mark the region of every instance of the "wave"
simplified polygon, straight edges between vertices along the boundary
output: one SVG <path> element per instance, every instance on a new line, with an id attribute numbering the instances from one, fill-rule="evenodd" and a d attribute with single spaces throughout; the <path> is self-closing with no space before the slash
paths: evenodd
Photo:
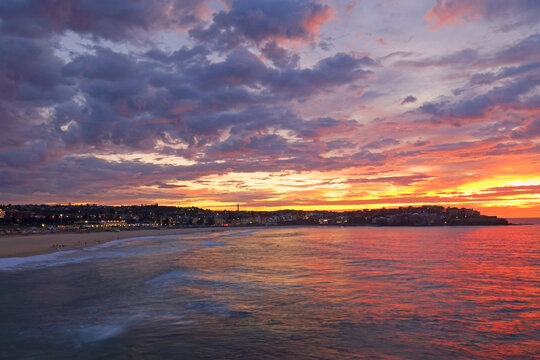
<path id="1" fill-rule="evenodd" d="M 37 268 L 56 266 L 102 259 L 118 258 L 125 257 L 133 257 L 145 255 L 186 250 L 196 248 L 210 248 L 229 245 L 228 243 L 209 240 L 205 240 L 197 242 L 189 242 L 185 240 L 192 239 L 194 240 L 198 238 L 188 234 L 180 234 L 178 235 L 169 235 L 138 237 L 115 240 L 95 246 L 87 248 L 62 251 L 45 254 L 22 257 L 16 257 L 0 258 L 0 271 L 12 271 L 29 270 Z M 178 243 L 173 243 L 174 246 L 163 246 L 159 243 L 149 243 L 140 241 L 153 239 L 158 240 L 184 240 Z M 135 242 L 131 247 L 130 242 Z"/>

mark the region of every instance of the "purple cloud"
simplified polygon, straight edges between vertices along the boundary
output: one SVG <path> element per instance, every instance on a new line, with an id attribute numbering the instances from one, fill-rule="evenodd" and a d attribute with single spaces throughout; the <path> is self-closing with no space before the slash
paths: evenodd
<path id="1" fill-rule="evenodd" d="M 499 0 L 479 0 L 472 2 L 465 0 L 437 0 L 435 6 L 426 13 L 426 20 L 431 21 L 431 29 L 439 29 L 444 25 L 455 25 L 484 18 L 488 20 L 504 20 L 513 27 L 521 26 L 531 24 L 536 24 L 537 20 L 540 15 L 540 6 L 538 2 L 534 0 L 515 0 L 511 1 Z"/>
<path id="2" fill-rule="evenodd" d="M 255 2 L 248 0 L 233 0 L 229 9 L 215 14 L 211 25 L 207 27 L 200 26 L 190 31 L 191 35 L 198 40 L 210 43 L 221 49 L 228 49 L 236 46 L 245 40 L 260 44 L 268 40 L 289 40 L 312 41 L 318 28 L 332 17 L 334 11 L 327 5 L 322 5 L 312 0 L 260 0 Z"/>
<path id="3" fill-rule="evenodd" d="M 534 63 L 521 65 L 513 67 L 507 67 L 503 68 L 496 72 L 487 72 L 475 74 L 471 75 L 470 81 L 471 85 L 487 85 L 499 80 L 511 77 L 521 76 L 528 75 L 533 72 L 540 68 L 540 62 Z"/>
<path id="4" fill-rule="evenodd" d="M 179 188 L 174 181 L 194 181 L 206 176 L 234 173 L 334 171 L 367 166 L 372 173 L 383 173 L 392 167 L 392 174 L 414 165 L 429 166 L 434 153 L 474 149 L 483 144 L 478 153 L 493 157 L 506 151 L 529 155 L 538 149 L 531 144 L 538 136 L 537 112 L 540 107 L 538 92 L 540 35 L 521 31 L 509 33 L 501 40 L 485 32 L 498 29 L 492 26 L 467 42 L 454 41 L 430 48 L 430 57 L 418 54 L 422 33 L 406 40 L 389 29 L 368 35 L 373 38 L 391 39 L 395 52 L 373 59 L 381 51 L 370 41 L 353 41 L 364 34 L 349 34 L 350 24 L 365 6 L 330 24 L 335 12 L 326 2 L 314 0 L 223 0 L 218 3 L 205 0 L 119 1 L 92 0 L 0 0 L 0 173 L 0 194 L 2 198 L 22 198 L 33 193 L 41 199 L 53 199 L 61 193 L 68 197 L 90 199 L 107 187 L 113 198 L 161 197 L 169 191 L 176 200 L 189 196 L 189 188 Z M 407 185 L 429 178 L 420 174 L 382 178 L 368 177 L 366 181 Z M 507 23 L 483 2 L 484 17 L 498 20 L 498 25 L 517 24 L 519 5 L 501 4 L 514 17 Z M 409 91 L 425 94 L 429 86 L 431 100 L 404 114 L 395 101 L 399 94 L 409 95 L 397 101 L 404 105 L 418 102 Z M 494 40 L 483 47 L 477 47 L 480 37 Z M 125 154 L 137 154 L 138 160 L 120 160 Z M 493 143 L 511 141 L 517 145 L 494 147 Z M 343 4 L 337 1 L 335 14 L 344 14 Z M 456 136 L 455 143 L 444 143 L 445 136 Z M 443 135 L 438 127 L 450 124 L 468 126 L 446 127 Z M 358 22 L 370 32 L 369 22 Z M 420 17 L 415 26 L 424 26 Z"/>
<path id="5" fill-rule="evenodd" d="M 490 110 L 496 107 L 504 109 L 512 109 L 533 108 L 538 105 L 533 103 L 529 104 L 521 98 L 525 96 L 537 87 L 540 83 L 540 78 L 520 78 L 514 81 L 492 88 L 484 94 L 476 96 L 471 99 L 466 99 L 453 103 L 447 100 L 438 102 L 431 102 L 425 103 L 417 109 L 424 114 L 433 115 L 437 122 L 449 122 L 455 125 L 458 125 L 468 121 L 474 121 L 480 119 L 485 118 Z"/>
<path id="6" fill-rule="evenodd" d="M 6 36 L 0 36 L 0 80 L 0 98 L 11 101 L 33 101 L 42 105 L 54 103 L 64 100 L 73 95 L 73 81 L 62 76 L 61 70 L 64 65 L 60 59 L 54 56 L 52 48 L 44 41 Z"/>
<path id="7" fill-rule="evenodd" d="M 392 138 L 381 138 L 381 139 L 373 141 L 363 146 L 364 149 L 379 149 L 391 146 L 400 144 L 400 141 Z"/>
<path id="8" fill-rule="evenodd" d="M 204 11 L 205 0 L 174 0 L 152 1 L 139 0 L 123 1 L 93 0 L 29 0 L 25 1 L 5 0 L 0 3 L 1 32 L 32 37 L 44 37 L 51 33 L 61 33 L 70 30 L 80 34 L 117 41 L 125 39 L 136 40 L 139 33 L 162 29 L 173 29 L 195 24 L 199 22 Z"/>
<path id="9" fill-rule="evenodd" d="M 272 61 L 275 66 L 281 68 L 293 68 L 297 66 L 299 59 L 299 54 L 292 54 L 287 50 L 281 47 L 274 41 L 273 41 L 266 44 L 261 50 L 262 54 L 268 59 Z"/>
<path id="10" fill-rule="evenodd" d="M 413 96 L 409 95 L 402 100 L 400 104 L 403 105 L 410 103 L 413 103 L 417 101 L 417 98 Z"/>
<path id="11" fill-rule="evenodd" d="M 524 64 L 532 62 L 540 62 L 540 34 L 533 34 L 505 48 L 489 54 L 481 54 L 478 50 L 467 48 L 462 50 L 441 56 L 412 60 L 401 60 L 395 63 L 395 65 L 409 67 L 415 67 L 419 68 L 428 67 L 454 67 L 459 66 L 468 69 L 482 67 L 499 66 L 515 64 Z"/>

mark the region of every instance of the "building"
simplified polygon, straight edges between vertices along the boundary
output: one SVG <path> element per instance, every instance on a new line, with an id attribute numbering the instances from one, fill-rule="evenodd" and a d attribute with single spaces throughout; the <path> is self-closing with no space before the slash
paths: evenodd
<path id="1" fill-rule="evenodd" d="M 101 220 L 101 225 L 105 227 L 112 227 L 125 226 L 127 225 L 125 220 Z"/>

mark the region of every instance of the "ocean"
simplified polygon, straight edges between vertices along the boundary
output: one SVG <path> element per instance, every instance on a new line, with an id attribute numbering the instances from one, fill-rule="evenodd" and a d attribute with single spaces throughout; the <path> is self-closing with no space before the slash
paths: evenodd
<path id="1" fill-rule="evenodd" d="M 526 226 L 386 227 L 296 227 L 236 228 L 226 232 L 139 238 L 114 241 L 94 248 L 29 257 L 0 259 L 0 359 L 467 359 L 537 359 L 540 349 L 540 224 Z"/>

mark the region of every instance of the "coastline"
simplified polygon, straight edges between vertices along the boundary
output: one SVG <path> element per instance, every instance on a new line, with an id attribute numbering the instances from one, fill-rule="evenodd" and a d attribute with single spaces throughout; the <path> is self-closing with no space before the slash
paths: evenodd
<path id="1" fill-rule="evenodd" d="M 86 248 L 109 242 L 115 240 L 151 236 L 191 234 L 210 232 L 225 231 L 231 229 L 216 227 L 203 227 L 199 228 L 156 229 L 113 232 L 107 231 L 80 233 L 64 233 L 42 234 L 24 235 L 4 236 L 0 237 L 0 258 L 13 257 L 23 257 L 43 254 L 61 251 Z M 57 245 L 64 245 L 58 249 Z"/>
<path id="2" fill-rule="evenodd" d="M 140 230 L 77 232 L 53 233 L 41 233 L 25 235 L 14 235 L 0 236 L 0 258 L 15 257 L 24 257 L 44 254 L 67 250 L 80 249 L 94 246 L 116 240 L 149 236 L 176 235 L 201 233 L 210 232 L 220 232 L 231 230 L 231 227 L 218 227 L 209 227 L 183 228 L 147 229 Z M 384 226 L 371 224 L 323 225 L 314 225 L 296 224 L 294 225 L 277 225 L 278 227 L 285 226 L 289 227 L 302 226 L 331 226 L 346 227 L 350 226 L 361 227 L 402 227 L 407 225 L 388 225 Z M 510 223 L 503 225 L 455 225 L 409 226 L 419 227 L 474 226 L 507 226 L 536 225 L 534 221 L 530 223 Z M 531 218 L 537 220 L 540 225 L 540 218 Z M 248 227 L 262 227 L 253 225 Z M 237 228 L 244 228 L 243 225 Z"/>

